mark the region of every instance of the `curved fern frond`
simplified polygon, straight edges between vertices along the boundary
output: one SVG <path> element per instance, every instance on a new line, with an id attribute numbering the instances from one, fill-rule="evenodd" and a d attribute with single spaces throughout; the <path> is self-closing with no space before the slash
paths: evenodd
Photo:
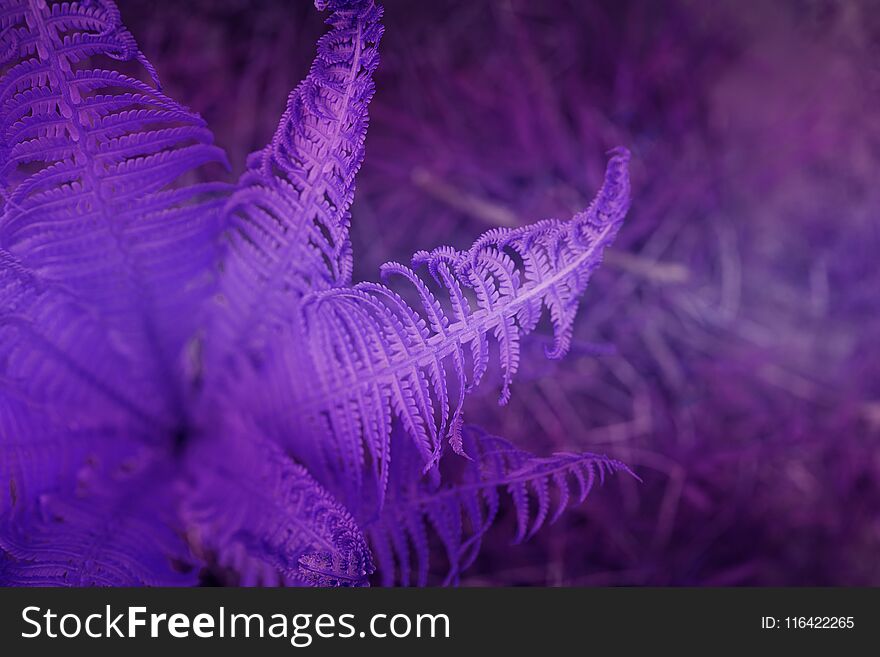
<path id="1" fill-rule="evenodd" d="M 286 320 L 299 297 L 311 291 L 349 283 L 353 266 L 349 233 L 349 208 L 354 196 L 355 176 L 363 160 L 369 104 L 374 92 L 373 74 L 378 64 L 378 45 L 384 29 L 380 23 L 382 9 L 371 0 L 317 1 L 318 8 L 334 11 L 327 22 L 332 28 L 318 41 L 317 55 L 306 78 L 289 96 L 287 106 L 271 142 L 264 149 L 249 156 L 248 166 L 225 210 L 229 227 L 229 251 L 224 263 L 222 291 L 227 306 L 221 319 L 226 349 L 237 350 L 258 344 L 267 323 Z"/>
<path id="2" fill-rule="evenodd" d="M 436 539 L 442 546 L 448 565 L 443 585 L 456 584 L 463 570 L 470 566 L 478 555 L 482 540 L 497 518 L 506 494 L 512 503 L 517 525 L 515 544 L 529 539 L 545 525 L 556 521 L 569 505 L 584 502 L 596 482 L 603 483 L 606 476 L 619 471 L 633 473 L 619 461 L 591 453 L 558 453 L 548 457 L 538 457 L 517 448 L 505 440 L 469 427 L 463 431 L 463 443 L 474 460 L 462 462 L 460 476 L 446 479 L 442 486 L 437 478 L 418 477 L 417 471 L 401 452 L 408 450 L 413 454 L 411 446 L 395 445 L 391 479 L 394 485 L 380 516 L 366 527 L 384 585 L 425 586 L 431 573 L 431 540 Z M 405 461 L 402 467 L 397 460 Z"/>
<path id="3" fill-rule="evenodd" d="M 323 586 L 362 586 L 374 568 L 366 541 L 349 513 L 300 466 L 275 445 L 236 417 L 223 426 L 229 434 L 206 440 L 189 455 L 192 488 L 187 496 L 183 514 L 199 549 L 218 565 L 236 570 L 244 582 L 251 583 L 265 579 L 268 573 L 279 572 L 286 582 Z"/>
<path id="4" fill-rule="evenodd" d="M 194 330 L 196 314 L 191 311 L 209 294 L 220 203 L 226 187 L 218 184 L 182 185 L 186 176 L 206 164 L 226 162 L 201 119 L 159 91 L 157 76 L 122 23 L 113 2 L 52 3 L 45 0 L 5 0 L 0 13 L 0 187 L 4 201 L 0 221 L 0 245 L 46 281 L 62 281 L 70 294 L 94 313 L 136 361 L 137 369 L 164 385 L 168 413 L 180 414 L 178 383 L 173 373 L 182 344 Z"/>
<path id="5" fill-rule="evenodd" d="M 579 299 L 607 247 L 616 236 L 630 204 L 627 150 L 613 150 L 602 188 L 590 207 L 567 222 L 545 221 L 521 228 L 489 230 L 467 252 L 444 247 L 414 255 L 413 264 L 428 269 L 428 281 L 403 264 L 389 263 L 382 268 L 384 279 L 401 278 L 408 284 L 416 303 L 412 305 L 387 285 L 370 283 L 316 293 L 306 298 L 304 308 L 307 335 L 317 378 L 292 406 L 300 419 L 318 415 L 328 424 L 330 440 L 325 441 L 329 462 L 342 463 L 345 471 L 363 467 L 365 452 L 375 460 L 389 453 L 390 415 L 398 417 L 421 455 L 426 470 L 438 461 L 446 438 L 457 453 L 466 454 L 461 443 L 462 408 L 465 395 L 480 382 L 489 365 L 490 339 L 497 343 L 503 385 L 500 403 L 508 402 L 511 382 L 519 363 L 520 338 L 534 329 L 547 308 L 556 340 L 546 351 L 549 358 L 561 358 L 568 348 Z"/>

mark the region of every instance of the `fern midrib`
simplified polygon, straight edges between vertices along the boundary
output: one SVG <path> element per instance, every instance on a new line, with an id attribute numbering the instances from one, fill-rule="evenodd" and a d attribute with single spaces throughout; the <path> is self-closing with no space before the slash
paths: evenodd
<path id="1" fill-rule="evenodd" d="M 281 250 L 267 274 L 266 281 L 257 295 L 253 299 L 248 310 L 247 320 L 243 322 L 237 336 L 233 339 L 229 350 L 240 349 L 256 326 L 262 323 L 263 317 L 261 310 L 267 307 L 266 298 L 278 290 L 274 284 L 289 264 L 295 252 L 302 245 L 295 239 L 291 239 Z M 344 100 L 340 105 L 344 114 L 348 112 L 354 87 L 353 83 L 357 78 L 362 52 L 362 36 L 364 24 L 363 18 L 359 18 L 357 25 L 357 30 L 353 39 L 355 47 L 352 57 L 352 64 L 346 80 Z M 298 203 L 302 209 L 300 219 L 310 221 L 311 211 L 317 200 L 322 197 L 326 188 L 326 183 L 315 185 L 309 185 L 305 193 Z M 330 143 L 337 143 L 343 126 L 342 116 L 337 116 Z M 314 166 L 309 176 L 319 180 L 320 170 Z M 302 231 L 300 226 L 290 231 L 295 236 Z"/>
<path id="2" fill-rule="evenodd" d="M 57 51 L 54 40 L 50 34 L 46 16 L 43 9 L 37 5 L 37 0 L 28 0 L 31 14 L 35 19 L 41 39 L 46 49 L 46 57 L 58 83 L 53 85 L 51 76 L 48 81 L 51 89 L 60 93 L 62 101 L 72 114 L 66 122 L 77 135 L 76 147 L 86 160 L 85 165 L 79 167 L 90 190 L 97 200 L 98 213 L 106 231 L 111 237 L 117 251 L 122 257 L 122 273 L 135 291 L 138 299 L 144 300 L 148 298 L 138 275 L 134 260 L 121 232 L 107 212 L 106 200 L 101 192 L 100 181 L 94 171 L 95 154 L 91 152 L 88 142 L 88 131 L 81 122 L 78 106 L 70 96 L 69 85 L 75 84 L 75 74 L 64 72 L 60 65 L 61 56 Z M 140 304 L 135 304 L 136 312 L 144 329 L 146 340 L 153 354 L 157 354 L 156 363 L 160 379 L 164 381 L 167 398 L 177 419 L 182 418 L 185 412 L 176 380 L 169 368 L 168 360 L 157 334 L 156 328 L 149 315 Z M 47 5 L 45 11 L 50 11 Z"/>
<path id="3" fill-rule="evenodd" d="M 294 403 L 298 410 L 319 409 L 343 399 L 350 388 L 360 388 L 395 381 L 403 374 L 436 358 L 445 359 L 457 349 L 457 345 L 469 343 L 488 333 L 507 315 L 514 313 L 523 305 L 536 298 L 542 298 L 545 292 L 578 269 L 587 261 L 593 258 L 599 248 L 605 248 L 609 235 L 616 229 L 613 221 L 601 231 L 592 245 L 581 253 L 568 265 L 516 297 L 507 304 L 499 304 L 495 311 L 479 310 L 468 316 L 468 320 L 452 322 L 443 334 L 435 334 L 429 337 L 425 345 L 410 351 L 408 357 L 394 361 L 389 367 L 377 372 L 356 372 L 356 379 L 330 388 L 325 387 L 320 395 L 305 398 Z"/>

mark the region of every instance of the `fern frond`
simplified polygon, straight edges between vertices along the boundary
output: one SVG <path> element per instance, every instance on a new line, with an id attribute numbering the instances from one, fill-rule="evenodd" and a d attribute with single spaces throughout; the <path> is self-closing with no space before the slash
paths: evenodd
<path id="1" fill-rule="evenodd" d="M 41 278 L 0 247 L 0 513 L 26 513 L 42 494 L 65 495 L 72 493 L 77 474 L 89 460 L 108 459 L 138 442 L 155 445 L 172 428 L 162 416 L 161 390 L 135 369 L 135 361 L 119 345 L 115 345 L 105 326 L 64 287 Z"/>
<path id="2" fill-rule="evenodd" d="M 366 541 L 349 513 L 300 466 L 295 463 L 274 443 L 267 440 L 242 419 L 232 418 L 223 426 L 227 434 L 198 445 L 189 456 L 192 487 L 186 498 L 183 514 L 201 551 L 219 565 L 237 570 L 242 580 L 249 583 L 265 579 L 268 573 L 278 572 L 287 581 L 320 586 L 362 586 L 374 568 Z"/>
<path id="3" fill-rule="evenodd" d="M 93 313 L 135 360 L 136 370 L 163 384 L 167 414 L 180 414 L 180 392 L 174 372 L 181 347 L 194 330 L 197 314 L 192 312 L 211 290 L 219 209 L 226 187 L 218 184 L 182 185 L 183 178 L 205 164 L 226 162 L 202 120 L 161 92 L 155 73 L 120 20 L 119 12 L 112 2 L 50 3 L 43 0 L 7 0 L 0 15 L 0 52 L 3 56 L 0 84 L 0 189 L 4 200 L 0 222 L 0 245 L 45 281 L 62 281 L 69 294 Z M 138 62 L 149 83 L 114 68 L 131 60 Z"/>
<path id="4" fill-rule="evenodd" d="M 287 322 L 298 299 L 312 290 L 347 284 L 351 278 L 352 258 L 349 236 L 349 208 L 354 196 L 355 176 L 363 160 L 369 104 L 374 92 L 373 74 L 378 64 L 378 46 L 383 30 L 381 23 L 382 9 L 371 0 L 350 0 L 315 3 L 334 12 L 327 21 L 331 28 L 318 42 L 317 55 L 306 78 L 289 96 L 287 106 L 271 142 L 264 149 L 250 156 L 247 170 L 225 210 L 229 227 L 229 248 L 224 264 L 222 291 L 226 305 L 221 323 L 226 349 L 233 351 L 261 344 L 267 324 Z"/>
<path id="5" fill-rule="evenodd" d="M 559 453 L 549 457 L 538 457 L 517 448 L 505 440 L 485 433 L 473 427 L 463 430 L 463 443 L 474 460 L 462 462 L 459 477 L 444 479 L 418 477 L 418 470 L 404 452 L 414 453 L 410 445 L 395 445 L 391 494 L 377 519 L 367 525 L 367 531 L 384 585 L 427 585 L 431 571 L 431 539 L 441 542 L 446 557 L 447 569 L 443 585 L 456 584 L 461 573 L 475 561 L 483 538 L 496 520 L 506 495 L 512 503 L 517 525 L 515 543 L 530 539 L 546 524 L 555 522 L 570 504 L 583 502 L 598 480 L 601 485 L 607 475 L 620 471 L 633 474 L 619 461 L 591 453 Z"/>
<path id="6" fill-rule="evenodd" d="M 93 416 L 109 422 L 114 418 L 145 438 L 147 430 L 168 428 L 162 416 L 162 392 L 155 382 L 136 369 L 137 360 L 115 340 L 105 325 L 64 286 L 42 278 L 7 251 L 0 247 L 0 372 L 9 385 L 35 404 L 51 405 L 56 412 L 66 412 L 70 423 Z"/>
<path id="7" fill-rule="evenodd" d="M 319 416 L 329 425 L 326 460 L 342 464 L 345 472 L 363 467 L 365 449 L 374 461 L 389 453 L 390 415 L 397 416 L 415 444 L 427 470 L 440 458 L 445 437 L 459 454 L 464 454 L 460 433 L 464 396 L 480 382 L 489 365 L 489 340 L 497 342 L 503 382 L 500 404 L 508 402 L 511 382 L 519 363 L 520 338 L 534 330 L 546 307 L 556 336 L 553 347 L 546 350 L 548 358 L 559 358 L 567 351 L 580 296 L 622 223 L 629 206 L 628 152 L 621 149 L 612 152 L 602 189 L 588 209 L 567 222 L 545 221 L 521 228 L 492 230 L 479 238 L 467 252 L 446 247 L 415 254 L 413 264 L 428 269 L 428 281 L 402 264 L 390 263 L 381 269 L 387 283 L 392 278 L 403 279 L 410 287 L 416 302 L 413 306 L 386 284 L 367 283 L 312 294 L 305 299 L 304 310 L 308 340 L 317 379 L 291 404 L 298 417 Z M 432 282 L 441 292 L 432 292 Z"/>

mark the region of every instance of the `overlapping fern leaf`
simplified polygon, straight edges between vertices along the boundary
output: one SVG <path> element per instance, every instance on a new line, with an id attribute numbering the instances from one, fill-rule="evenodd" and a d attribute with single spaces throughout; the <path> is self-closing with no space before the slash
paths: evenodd
<path id="1" fill-rule="evenodd" d="M 472 564 L 478 555 L 482 540 L 498 517 L 505 496 L 509 498 L 516 516 L 515 544 L 529 539 L 546 524 L 556 522 L 570 504 L 583 502 L 597 482 L 601 484 L 607 475 L 620 471 L 632 474 L 624 464 L 616 460 L 590 453 L 560 453 L 547 457 L 538 457 L 519 449 L 504 439 L 489 435 L 474 427 L 468 427 L 462 432 L 463 442 L 473 459 L 464 463 L 449 481 L 441 483 L 439 477 L 419 477 L 412 446 L 396 443 L 391 478 L 393 491 L 378 517 L 367 524 L 368 532 L 384 585 L 425 586 L 436 567 L 432 568 L 432 542 L 440 542 L 445 553 L 446 571 L 442 581 L 445 585 L 457 583 L 462 571 Z"/>
<path id="2" fill-rule="evenodd" d="M 299 465 L 295 463 L 275 444 L 263 438 L 240 418 L 223 423 L 224 434 L 211 442 L 201 443 L 190 459 L 193 476 L 192 490 L 186 496 L 183 514 L 196 539 L 200 551 L 212 555 L 219 565 L 234 570 L 245 584 L 273 582 L 304 585 L 361 586 L 374 570 L 366 541 L 350 514 Z"/>

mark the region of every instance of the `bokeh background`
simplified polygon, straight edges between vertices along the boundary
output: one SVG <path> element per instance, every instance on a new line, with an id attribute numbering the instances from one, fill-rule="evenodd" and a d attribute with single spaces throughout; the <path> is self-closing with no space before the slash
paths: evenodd
<path id="1" fill-rule="evenodd" d="M 880 110 L 880 3 L 821 0 L 386 0 L 386 29 L 365 161 L 352 214 L 357 278 L 375 278 L 379 263 L 443 243 L 464 247 L 487 228 L 569 215 L 586 204 L 600 183 L 607 149 L 622 144 L 633 150 L 633 206 L 627 223 L 586 295 L 572 352 L 562 363 L 543 360 L 541 339 L 532 340 L 509 407 L 498 409 L 491 385 L 469 403 L 466 418 L 532 451 L 588 450 L 608 453 L 629 463 L 644 482 L 620 476 L 526 545 L 510 549 L 510 527 L 496 528 L 464 585 L 880 585 Z M 119 0 L 123 17 L 172 95 L 204 115 L 240 173 L 246 155 L 270 139 L 288 92 L 307 71 L 324 20 L 308 0 Z"/>

